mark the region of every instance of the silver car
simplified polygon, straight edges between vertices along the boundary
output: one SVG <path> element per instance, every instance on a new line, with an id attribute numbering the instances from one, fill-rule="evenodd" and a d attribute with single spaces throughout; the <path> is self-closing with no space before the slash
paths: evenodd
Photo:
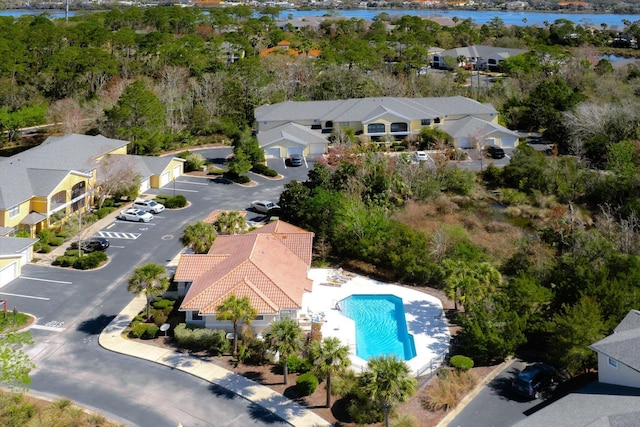
<path id="1" fill-rule="evenodd" d="M 165 206 L 152 200 L 137 200 L 133 203 L 133 207 L 137 209 L 152 213 L 157 214 L 161 212 L 165 209 Z"/>
<path id="2" fill-rule="evenodd" d="M 271 211 L 275 209 L 279 209 L 280 207 L 275 203 L 270 201 L 258 200 L 259 201 L 254 201 L 251 203 L 251 207 L 256 211 L 260 213 L 268 213 Z"/>

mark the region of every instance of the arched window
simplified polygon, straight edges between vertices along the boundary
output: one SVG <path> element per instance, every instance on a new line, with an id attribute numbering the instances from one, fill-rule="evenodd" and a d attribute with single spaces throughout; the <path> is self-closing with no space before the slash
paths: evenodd
<path id="1" fill-rule="evenodd" d="M 367 129 L 369 134 L 376 133 L 384 133 L 385 131 L 385 125 L 382 123 L 370 123 L 372 124 L 368 124 Z"/>

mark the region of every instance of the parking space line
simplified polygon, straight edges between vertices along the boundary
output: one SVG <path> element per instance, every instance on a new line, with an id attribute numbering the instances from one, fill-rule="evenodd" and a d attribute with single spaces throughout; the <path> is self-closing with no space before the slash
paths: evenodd
<path id="1" fill-rule="evenodd" d="M 66 329 L 65 328 L 55 327 L 43 325 L 33 324 L 32 326 L 31 324 L 31 329 L 35 329 L 51 331 L 56 332 L 62 332 Z"/>
<path id="2" fill-rule="evenodd" d="M 176 191 L 189 192 L 191 192 L 196 193 L 200 191 L 195 190 L 190 190 L 177 188 Z"/>
<path id="3" fill-rule="evenodd" d="M 184 183 L 194 185 L 202 185 L 206 186 L 210 184 L 206 183 L 199 182 L 183 181 L 175 181 L 178 183 Z"/>
<path id="4" fill-rule="evenodd" d="M 21 278 L 31 280 L 49 282 L 53 283 L 68 284 L 72 284 L 72 282 L 66 281 L 62 281 L 47 279 L 37 278 L 26 276 L 20 276 Z"/>
<path id="5" fill-rule="evenodd" d="M 16 294 L 4 292 L 0 292 L 1 295 L 4 295 L 17 297 L 24 298 L 41 300 L 48 301 L 51 299 L 49 298 L 43 297 L 39 297 L 26 295 L 20 294 Z"/>

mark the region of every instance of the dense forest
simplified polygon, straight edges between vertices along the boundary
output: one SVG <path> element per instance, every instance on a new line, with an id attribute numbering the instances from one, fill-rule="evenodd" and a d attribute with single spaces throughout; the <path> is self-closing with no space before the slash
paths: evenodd
<path id="1" fill-rule="evenodd" d="M 493 361 L 525 348 L 576 374 L 594 366 L 594 354 L 586 347 L 611 331 L 630 309 L 638 308 L 640 275 L 639 122 L 640 68 L 634 64 L 618 67 L 600 57 L 604 53 L 629 54 L 633 52 L 612 47 L 615 32 L 590 30 L 563 19 L 542 27 L 506 27 L 498 17 L 482 27 L 465 20 L 450 28 L 412 15 L 393 20 L 383 13 L 373 21 L 328 19 L 317 28 L 278 28 L 268 10 L 258 19 L 247 6 L 206 10 L 179 7 L 127 8 L 73 17 L 67 22 L 50 20 L 44 16 L 0 17 L 0 127 L 4 132 L 2 144 L 17 138 L 21 127 L 54 122 L 58 132 L 89 132 L 132 141 L 133 152 L 154 154 L 208 142 L 229 142 L 248 151 L 256 106 L 288 100 L 317 100 L 381 96 L 430 97 L 462 95 L 495 105 L 508 128 L 540 133 L 558 148 L 559 156 L 546 156 L 521 143 L 506 168 L 487 167 L 479 174 L 459 169 L 442 160 L 432 169 L 410 161 L 409 155 L 387 156 L 376 147 L 361 144 L 346 128 L 333 135 L 332 155 L 315 166 L 306 182 L 290 182 L 280 199 L 284 219 L 315 232 L 317 263 L 341 261 L 355 268 L 409 284 L 444 289 L 459 305 L 460 351 L 478 361 Z M 506 60 L 490 87 L 469 86 L 470 71 L 458 69 L 443 73 L 417 72 L 428 63 L 429 47 L 449 48 L 477 44 L 521 48 L 529 52 Z M 259 54 L 285 39 L 297 53 Z M 418 140 L 403 144 L 428 144 L 440 136 L 424 131 Z M 640 22 L 628 23 L 629 35 L 640 37 Z"/>

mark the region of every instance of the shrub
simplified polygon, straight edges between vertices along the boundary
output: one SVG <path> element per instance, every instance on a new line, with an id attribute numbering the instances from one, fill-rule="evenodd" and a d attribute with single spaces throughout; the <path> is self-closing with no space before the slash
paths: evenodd
<path id="1" fill-rule="evenodd" d="M 174 328 L 174 337 L 179 347 L 196 350 L 208 350 L 215 354 L 220 354 L 228 350 L 229 346 L 229 342 L 226 338 L 226 333 L 222 330 L 217 330 L 198 327 L 181 323 Z"/>
<path id="2" fill-rule="evenodd" d="M 146 330 L 145 330 L 143 335 L 142 336 L 143 339 L 154 339 L 159 331 L 159 327 L 157 325 L 153 324 L 143 324 L 146 326 Z"/>
<path id="3" fill-rule="evenodd" d="M 22 238 L 30 238 L 31 236 L 30 232 L 27 230 L 19 230 L 15 235 L 15 237 Z"/>
<path id="4" fill-rule="evenodd" d="M 38 241 L 33 246 L 33 251 L 36 252 L 40 252 L 42 248 L 42 243 Z"/>
<path id="5" fill-rule="evenodd" d="M 524 193 L 514 189 L 509 188 L 505 188 L 502 192 L 501 204 L 510 205 L 520 205 L 528 203 L 528 196 Z"/>
<path id="6" fill-rule="evenodd" d="M 287 360 L 288 372 L 293 373 L 305 373 L 311 371 L 311 363 L 307 359 L 303 359 L 294 354 L 288 357 Z"/>
<path id="7" fill-rule="evenodd" d="M 52 250 L 50 245 L 48 244 L 42 244 L 42 246 L 39 252 L 42 253 L 48 253 Z"/>
<path id="8" fill-rule="evenodd" d="M 37 233 L 37 237 L 43 245 L 48 244 L 51 237 L 51 231 L 48 229 L 44 229 Z"/>
<path id="9" fill-rule="evenodd" d="M 53 265 L 58 265 L 64 267 L 70 267 L 74 265 L 78 258 L 77 256 L 63 255 L 65 256 L 61 256 L 57 257 L 53 263 Z"/>
<path id="10" fill-rule="evenodd" d="M 94 212 L 94 215 L 97 216 L 98 219 L 102 219 L 104 218 L 114 211 L 114 208 L 112 207 L 102 207 Z"/>
<path id="11" fill-rule="evenodd" d="M 456 355 L 450 358 L 450 364 L 451 366 L 458 370 L 467 371 L 472 368 L 473 368 L 474 364 L 473 360 L 471 358 L 461 355 Z"/>
<path id="12" fill-rule="evenodd" d="M 198 153 L 193 153 L 189 151 L 185 151 L 178 154 L 177 157 L 185 159 L 184 168 L 185 172 L 196 171 L 201 170 L 205 164 L 206 160 L 202 154 Z"/>
<path id="13" fill-rule="evenodd" d="M 161 311 L 157 314 L 155 314 L 153 315 L 153 319 L 154 323 L 158 326 L 161 326 L 162 324 L 167 323 L 168 317 L 168 316 Z"/>
<path id="14" fill-rule="evenodd" d="M 278 175 L 278 172 L 261 163 L 257 163 L 259 164 L 255 164 L 252 168 L 251 171 L 268 177 L 274 177 Z"/>
<path id="15" fill-rule="evenodd" d="M 64 254 L 66 256 L 78 257 L 79 253 L 78 249 L 68 249 L 70 250 L 66 250 Z M 84 254 L 83 250 L 79 252 L 82 254 Z"/>
<path id="16" fill-rule="evenodd" d="M 178 195 L 168 198 L 164 204 L 166 208 L 181 208 L 185 206 L 186 206 L 187 202 L 186 198 L 182 195 Z"/>
<path id="17" fill-rule="evenodd" d="M 299 376 L 296 381 L 296 385 L 300 393 L 304 396 L 310 395 L 314 393 L 318 385 L 318 378 L 314 375 L 310 371 Z"/>
<path id="18" fill-rule="evenodd" d="M 72 233 L 69 231 L 59 231 L 56 233 L 56 237 L 62 237 L 63 239 L 67 239 L 71 237 Z"/>
<path id="19" fill-rule="evenodd" d="M 83 270 L 92 269 L 98 267 L 100 264 L 108 259 L 107 255 L 103 252 L 97 251 L 89 254 L 85 256 L 79 257 L 76 261 L 73 266 L 74 268 Z"/>
<path id="20" fill-rule="evenodd" d="M 51 237 L 49 243 L 50 245 L 55 246 L 59 246 L 63 244 L 64 242 L 64 238 L 60 237 Z"/>
<path id="21" fill-rule="evenodd" d="M 166 299 L 159 297 L 152 303 L 152 306 L 157 309 L 165 311 L 164 310 L 164 309 L 169 308 L 173 308 L 174 304 L 175 304 L 175 300 Z"/>
<path id="22" fill-rule="evenodd" d="M 472 371 L 454 371 L 442 370 L 438 376 L 438 378 L 434 384 L 426 389 L 423 399 L 423 403 L 426 408 L 433 411 L 442 410 L 448 410 L 457 406 L 464 395 L 474 388 L 477 382 L 477 377 Z"/>
<path id="23" fill-rule="evenodd" d="M 146 324 L 140 323 L 136 323 L 129 332 L 129 336 L 133 338 L 141 338 L 142 336 L 146 331 Z"/>

